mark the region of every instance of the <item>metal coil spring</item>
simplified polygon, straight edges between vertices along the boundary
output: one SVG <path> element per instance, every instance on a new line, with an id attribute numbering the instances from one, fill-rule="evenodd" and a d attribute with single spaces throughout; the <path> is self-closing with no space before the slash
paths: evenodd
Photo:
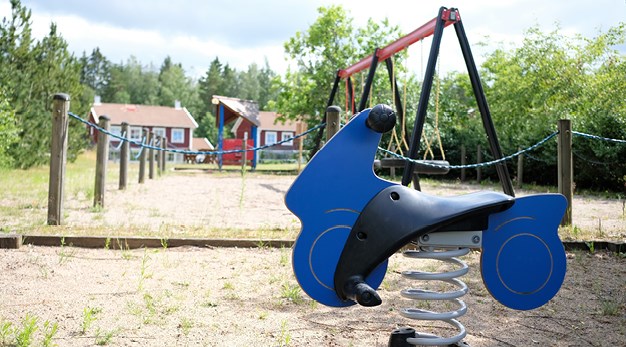
<path id="1" fill-rule="evenodd" d="M 415 308 L 406 308 L 400 309 L 400 314 L 407 318 L 419 320 L 438 320 L 452 325 L 459 332 L 454 336 L 446 338 L 437 335 L 426 333 L 416 333 L 416 338 L 407 338 L 407 343 L 414 345 L 436 346 L 457 344 L 466 336 L 465 327 L 456 319 L 466 314 L 467 306 L 460 298 L 469 292 L 466 284 L 457 278 L 468 273 L 469 269 L 467 263 L 457 258 L 469 254 L 469 248 L 437 251 L 431 248 L 422 248 L 418 250 L 408 250 L 403 253 L 405 257 L 420 259 L 431 259 L 440 260 L 455 265 L 458 269 L 446 272 L 426 272 L 411 270 L 402 272 L 402 277 L 413 280 L 430 281 L 435 280 L 445 282 L 453 285 L 458 289 L 445 292 L 437 292 L 429 290 L 409 288 L 401 291 L 401 296 L 412 300 L 446 300 L 456 304 L 457 310 L 445 312 L 437 312 Z"/>

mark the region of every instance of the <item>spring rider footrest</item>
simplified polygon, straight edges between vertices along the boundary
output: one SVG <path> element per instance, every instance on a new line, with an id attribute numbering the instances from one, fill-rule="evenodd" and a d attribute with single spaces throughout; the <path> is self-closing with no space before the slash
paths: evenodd
<path id="1" fill-rule="evenodd" d="M 557 194 L 542 194 L 516 198 L 499 193 L 486 191 L 454 197 L 439 197 L 420 192 L 375 176 L 372 165 L 382 133 L 391 130 L 395 124 L 395 116 L 389 106 L 377 105 L 358 114 L 329 141 L 312 159 L 292 185 L 285 197 L 286 206 L 302 221 L 302 229 L 295 243 L 293 253 L 293 269 L 300 286 L 309 296 L 325 305 L 340 307 L 352 305 L 375 306 L 382 302 L 376 290 L 385 276 L 388 258 L 408 243 L 426 234 L 437 232 L 482 230 L 481 272 L 484 283 L 493 297 L 506 306 L 521 310 L 533 309 L 546 303 L 557 293 L 563 281 L 566 269 L 564 249 L 557 233 L 558 226 L 566 207 L 565 197 Z"/>

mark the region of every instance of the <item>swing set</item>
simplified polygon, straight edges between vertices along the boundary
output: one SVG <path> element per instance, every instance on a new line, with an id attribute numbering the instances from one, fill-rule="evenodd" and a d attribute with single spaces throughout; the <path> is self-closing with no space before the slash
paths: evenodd
<path id="1" fill-rule="evenodd" d="M 348 67 L 337 71 L 326 107 L 333 105 L 339 88 L 340 82 L 344 79 L 346 87 L 346 111 L 357 113 L 365 110 L 370 99 L 375 73 L 379 63 L 384 62 L 388 72 L 396 114 L 401 128 L 400 137 L 394 128 L 391 134 L 392 140 L 396 145 L 396 150 L 403 154 L 403 148 L 408 150 L 406 156 L 412 159 L 417 159 L 421 139 L 424 133 L 424 126 L 438 58 L 444 28 L 453 24 L 466 65 L 472 87 L 478 106 L 491 151 L 495 159 L 501 159 L 503 156 L 478 73 L 458 10 L 454 8 L 449 9 L 442 7 L 437 16 L 415 30 L 382 48 L 376 48 L 373 53 Z M 403 101 L 400 93 L 394 67 L 393 55 L 430 36 L 433 36 L 431 48 L 424 77 L 411 139 L 409 139 L 406 118 L 406 88 Z M 429 153 L 433 159 L 432 143 L 437 139 L 441 155 L 445 161 L 445 154 L 442 147 L 438 124 L 439 107 L 439 82 L 436 86 L 434 137 L 424 136 L 426 148 L 424 160 Z M 506 165 L 498 162 L 496 169 L 499 179 L 506 194 L 514 196 L 513 186 Z M 419 190 L 419 181 L 417 175 L 412 175 L 416 167 L 416 163 L 406 160 L 401 184 L 408 185 L 412 178 L 414 185 Z M 369 68 L 358 105 L 356 109 L 354 84 L 352 76 Z M 312 151 L 313 155 L 320 149 L 323 127 L 315 138 L 315 145 Z"/>

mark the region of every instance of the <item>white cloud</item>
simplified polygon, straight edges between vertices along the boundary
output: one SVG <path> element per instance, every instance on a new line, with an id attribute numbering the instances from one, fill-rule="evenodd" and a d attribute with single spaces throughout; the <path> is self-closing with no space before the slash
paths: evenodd
<path id="1" fill-rule="evenodd" d="M 25 6 L 32 8 L 33 33 L 38 39 L 48 34 L 50 22 L 54 21 L 71 49 L 78 55 L 98 47 L 113 62 L 124 61 L 133 55 L 144 64 L 152 64 L 158 67 L 168 54 L 175 62 L 180 62 L 191 75 L 201 76 L 214 58 L 241 70 L 253 62 L 262 65 L 266 57 L 272 68 L 282 74 L 287 66 L 282 44 L 299 30 L 306 30 L 317 16 L 315 8 L 336 3 L 343 5 L 355 19 L 354 26 L 363 26 L 368 18 L 381 19 L 387 17 L 391 24 L 400 26 L 407 34 L 435 16 L 440 6 L 459 7 L 463 21 L 476 61 L 480 65 L 484 53 L 497 47 L 502 43 L 519 45 L 523 39 L 524 30 L 536 24 L 546 31 L 554 29 L 554 22 L 559 22 L 563 33 L 593 36 L 599 28 L 604 30 L 624 19 L 626 4 L 623 0 L 598 0 L 591 2 L 587 0 L 527 0 L 523 1 L 477 0 L 470 2 L 458 0 L 437 1 L 367 0 L 317 0 L 285 2 L 281 0 L 256 1 L 236 0 L 214 2 L 153 0 L 148 1 L 104 0 L 68 0 L 60 4 L 43 0 L 22 0 Z M 453 30 L 449 27 L 444 33 L 441 51 L 441 68 L 444 73 L 449 70 L 464 70 L 464 62 Z M 418 73 L 426 63 L 422 58 L 421 48 L 418 44 L 410 48 L 410 68 Z M 10 17 L 10 0 L 0 0 L 0 17 Z M 428 55 L 431 41 L 424 40 L 424 60 Z M 484 41 L 489 36 L 487 48 L 477 46 L 478 42 Z M 355 62 L 363 57 L 355 57 Z"/>

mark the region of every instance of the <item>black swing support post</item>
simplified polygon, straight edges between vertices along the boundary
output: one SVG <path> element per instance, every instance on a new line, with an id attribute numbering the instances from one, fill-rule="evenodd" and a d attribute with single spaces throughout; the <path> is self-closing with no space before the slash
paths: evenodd
<path id="1" fill-rule="evenodd" d="M 372 55 L 372 59 L 370 67 L 364 88 L 361 97 L 359 105 L 358 112 L 362 112 L 366 108 L 367 104 L 369 98 L 372 85 L 378 63 L 378 49 L 377 47 Z"/>
<path id="2" fill-rule="evenodd" d="M 486 131 L 491 152 L 496 160 L 503 158 L 501 147 L 498 140 L 488 104 L 486 98 L 470 48 L 461 19 L 454 24 L 455 30 L 464 58 L 472 87 L 481 116 L 484 129 Z M 504 193 L 513 197 L 515 196 L 514 190 L 508 169 L 505 162 L 495 163 L 498 176 L 503 188 Z"/>
<path id="3" fill-rule="evenodd" d="M 420 95 L 412 137 L 408 154 L 408 158 L 416 159 L 421 140 L 421 136 L 425 120 L 434 77 L 435 69 L 445 22 L 447 20 L 442 18 L 444 13 L 445 8 L 441 7 L 438 14 L 433 36 L 433 40 Z M 410 161 L 406 161 L 401 184 L 407 186 L 411 181 L 415 163 Z"/>

